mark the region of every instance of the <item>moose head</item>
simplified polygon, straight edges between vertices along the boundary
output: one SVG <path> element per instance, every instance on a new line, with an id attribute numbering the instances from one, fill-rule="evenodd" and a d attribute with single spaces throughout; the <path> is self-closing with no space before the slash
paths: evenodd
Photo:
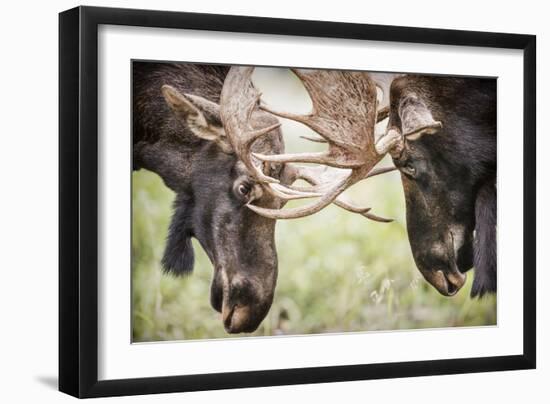
<path id="1" fill-rule="evenodd" d="M 222 314 L 224 326 L 229 333 L 253 332 L 266 315 L 272 303 L 277 276 L 277 256 L 274 238 L 275 221 L 259 216 L 244 206 L 252 201 L 266 207 L 279 208 L 281 203 L 278 199 L 263 191 L 254 178 L 254 173 L 243 163 L 222 122 L 220 105 L 200 96 L 183 93 L 171 85 L 163 85 L 162 91 L 163 96 L 173 115 L 180 124 L 180 132 L 189 131 L 197 139 L 201 139 L 200 146 L 191 157 L 184 181 L 179 181 L 173 216 L 162 263 L 166 270 L 178 274 L 191 272 L 195 260 L 191 238 L 197 239 L 213 264 L 214 270 L 210 299 L 213 307 Z M 284 146 L 277 120 L 264 111 L 250 111 L 248 124 L 265 135 L 251 146 L 251 151 L 270 153 L 282 151 Z M 270 175 L 276 178 L 282 178 L 282 164 L 271 164 L 262 168 Z"/>
<path id="2" fill-rule="evenodd" d="M 385 136 L 381 138 L 380 143 L 390 142 L 394 145 L 390 150 L 395 166 L 400 170 L 406 203 L 407 225 L 410 244 L 416 264 L 423 276 L 443 295 L 452 296 L 464 285 L 467 271 L 475 266 L 475 274 L 471 295 L 476 296 L 496 291 L 496 81 L 492 79 L 465 79 L 428 76 L 407 75 L 396 79 L 391 83 L 389 114 L 389 120 Z"/>

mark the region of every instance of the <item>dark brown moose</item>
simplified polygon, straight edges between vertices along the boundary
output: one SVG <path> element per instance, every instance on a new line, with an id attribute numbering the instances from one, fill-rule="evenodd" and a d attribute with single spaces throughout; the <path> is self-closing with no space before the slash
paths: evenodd
<path id="1" fill-rule="evenodd" d="M 277 254 L 274 241 L 275 219 L 303 217 L 315 213 L 331 203 L 374 220 L 385 221 L 363 208 L 354 206 L 339 198 L 342 192 L 357 181 L 389 170 L 373 168 L 393 145 L 390 141 L 375 147 L 374 126 L 377 119 L 376 87 L 368 73 L 308 70 L 294 70 L 312 98 L 313 110 L 309 115 L 299 116 L 271 111 L 260 102 L 260 95 L 251 83 L 252 67 L 237 67 L 185 64 L 133 62 L 133 169 L 143 168 L 157 173 L 176 194 L 174 209 L 162 263 L 165 270 L 178 275 L 190 273 L 193 267 L 194 256 L 191 238 L 196 238 L 206 252 L 214 268 L 210 300 L 214 309 L 222 313 L 224 327 L 229 333 L 253 332 L 265 317 L 272 303 L 277 277 Z M 329 146 L 328 151 L 320 154 L 284 154 L 284 144 L 277 119 L 273 114 L 303 122 L 317 132 Z M 300 198 L 318 198 L 314 203 L 298 208 L 282 209 L 286 201 Z M 305 187 L 292 185 L 299 177 L 312 185 Z M 297 166 L 295 162 L 318 163 L 318 166 Z"/>
<path id="2" fill-rule="evenodd" d="M 488 292 L 495 292 L 497 287 L 496 256 L 496 79 L 456 78 L 414 75 L 406 75 L 392 80 L 390 92 L 389 120 L 385 137 L 393 146 L 390 152 L 395 165 L 400 171 L 406 202 L 408 236 L 416 264 L 423 276 L 443 295 L 452 296 L 465 284 L 467 270 L 476 267 L 471 296 L 482 296 Z"/>

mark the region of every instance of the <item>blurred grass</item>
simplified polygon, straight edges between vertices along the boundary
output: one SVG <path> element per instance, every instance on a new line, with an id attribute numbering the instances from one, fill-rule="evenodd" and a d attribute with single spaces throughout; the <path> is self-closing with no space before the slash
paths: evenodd
<path id="1" fill-rule="evenodd" d="M 412 260 L 404 223 L 404 207 L 398 175 L 392 173 L 355 187 L 348 193 L 357 204 L 367 196 L 376 213 L 398 219 L 390 224 L 375 223 L 332 206 L 309 218 L 278 222 L 276 239 L 279 256 L 279 275 L 274 302 L 268 315 L 254 335 L 304 334 L 315 333 L 488 325 L 496 323 L 496 300 L 493 296 L 474 301 L 468 298 L 473 273 L 469 273 L 467 285 L 453 298 L 443 297 L 422 279 Z M 230 337 L 224 330 L 219 314 L 210 307 L 209 294 L 212 266 L 199 245 L 193 241 L 197 259 L 193 275 L 178 278 L 162 273 L 160 264 L 174 196 L 155 174 L 143 170 L 133 174 L 133 238 L 132 243 L 133 341 L 149 341 Z"/>
<path id="2" fill-rule="evenodd" d="M 390 224 L 376 223 L 332 206 L 310 217 L 295 220 L 279 221 L 276 228 L 276 241 L 279 258 L 279 273 L 274 302 L 267 317 L 252 336 L 274 335 L 491 325 L 496 324 L 496 299 L 493 295 L 475 301 L 469 298 L 473 272 L 469 273 L 467 284 L 452 298 L 443 297 L 421 277 L 413 261 L 406 233 L 404 200 L 399 174 L 391 173 L 358 184 L 345 193 L 354 203 L 373 207 L 373 213 L 396 219 Z M 150 341 L 233 337 L 224 331 L 220 315 L 210 307 L 209 299 L 212 265 L 197 242 L 193 240 L 196 256 L 194 272 L 189 277 L 178 278 L 163 273 L 160 264 L 169 223 L 174 195 L 155 174 L 142 170 L 133 173 L 132 292 L 133 341 Z M 281 69 L 256 69 L 255 82 L 261 89 L 264 99 L 275 108 L 305 113 L 310 107 L 309 99 L 296 79 Z M 305 127 L 283 119 L 286 149 L 292 152 L 316 146 L 297 138 L 299 134 L 308 134 Z M 389 158 L 385 163 L 380 166 L 392 165 Z"/>

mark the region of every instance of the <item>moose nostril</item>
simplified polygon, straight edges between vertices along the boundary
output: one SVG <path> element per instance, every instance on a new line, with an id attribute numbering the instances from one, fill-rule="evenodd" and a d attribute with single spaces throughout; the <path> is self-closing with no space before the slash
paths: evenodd
<path id="1" fill-rule="evenodd" d="M 448 281 L 447 286 L 447 291 L 450 296 L 451 296 L 457 293 L 458 289 L 458 287 L 451 282 Z"/>
<path id="2" fill-rule="evenodd" d="M 258 324 L 253 324 L 252 319 L 250 308 L 247 306 L 242 306 L 236 305 L 230 308 L 224 305 L 224 308 L 222 312 L 224 326 L 227 332 L 231 333 L 250 332 L 254 331 Z"/>
<path id="3" fill-rule="evenodd" d="M 231 328 L 232 319 L 234 310 L 234 305 L 231 309 L 226 307 L 228 306 L 224 305 L 222 311 L 222 315 L 224 327 L 227 329 L 225 330 L 230 330 Z"/>
<path id="4" fill-rule="evenodd" d="M 466 275 L 459 272 L 447 272 L 440 270 L 434 272 L 430 272 L 425 275 L 427 280 L 444 296 L 454 296 L 462 287 L 465 283 L 466 279 Z"/>
<path id="5" fill-rule="evenodd" d="M 465 283 L 466 279 L 466 274 L 458 272 L 453 272 L 449 273 L 444 273 L 445 278 L 447 285 L 447 292 L 449 296 L 455 295 L 462 287 Z"/>

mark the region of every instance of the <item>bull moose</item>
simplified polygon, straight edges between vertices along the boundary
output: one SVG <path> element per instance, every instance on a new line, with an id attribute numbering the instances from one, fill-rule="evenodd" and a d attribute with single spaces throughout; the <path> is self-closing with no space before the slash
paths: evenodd
<path id="1" fill-rule="evenodd" d="M 385 133 L 375 135 L 373 156 L 382 156 L 389 150 L 396 168 L 400 170 L 406 201 L 407 229 L 415 263 L 424 277 L 443 295 L 452 296 L 464 285 L 467 271 L 475 266 L 475 275 L 470 296 L 474 297 L 496 292 L 496 81 L 492 79 L 389 74 L 370 74 L 373 81 L 382 91 L 389 105 L 376 111 L 376 124 L 389 117 Z M 351 164 L 339 165 L 325 159 L 332 153 L 329 146 L 329 152 L 321 157 L 308 154 L 262 157 L 266 162 L 287 161 L 312 162 L 350 168 Z M 268 108 L 263 109 L 276 115 L 303 123 L 320 133 L 315 114 L 301 116 L 273 111 Z M 330 98 L 327 88 L 314 88 L 302 79 L 310 95 L 318 93 Z M 353 145 L 357 140 L 349 126 L 341 139 Z M 336 194 L 354 182 L 352 173 L 340 189 L 335 188 Z M 366 121 L 361 125 L 353 122 L 356 130 L 372 127 L 372 122 Z M 333 103 L 318 101 L 323 105 L 340 111 Z M 314 111 L 320 107 L 313 96 Z M 350 160 L 359 160 L 355 155 Z M 325 130 L 335 130 L 327 126 Z M 265 213 L 265 209 L 256 211 Z"/>
<path id="2" fill-rule="evenodd" d="M 497 291 L 496 253 L 496 80 L 483 78 L 455 78 L 417 75 L 406 75 L 392 80 L 390 91 L 389 120 L 385 137 L 393 144 L 390 153 L 396 166 L 400 171 L 405 197 L 408 236 L 415 262 L 423 276 L 443 295 L 452 296 L 464 285 L 467 271 L 474 266 L 475 272 L 471 293 L 473 297 Z"/>
<path id="3" fill-rule="evenodd" d="M 313 112 L 303 116 L 275 112 L 260 103 L 260 95 L 250 81 L 254 67 L 236 67 L 190 64 L 133 62 L 133 170 L 143 168 L 157 173 L 176 195 L 162 265 L 166 271 L 177 275 L 188 274 L 193 269 L 194 255 L 191 238 L 197 238 L 214 267 L 210 298 L 212 307 L 222 314 L 224 327 L 228 333 L 251 332 L 258 327 L 272 304 L 277 277 L 277 254 L 274 239 L 275 220 L 303 217 L 315 213 L 331 203 L 370 219 L 385 221 L 365 208 L 354 206 L 338 197 L 345 189 L 364 178 L 388 171 L 372 169 L 393 145 L 375 147 L 374 129 L 376 120 L 376 86 L 368 73 L 309 70 L 294 70 L 310 94 L 313 104 Z M 299 121 L 313 128 L 329 146 L 327 153 L 284 154 L 284 143 L 275 114 Z M 287 200 L 317 197 L 314 203 L 290 209 L 282 209 Z M 293 184 L 299 178 L 312 184 L 305 188 Z M 295 162 L 318 163 L 317 167 L 296 165 Z"/>

